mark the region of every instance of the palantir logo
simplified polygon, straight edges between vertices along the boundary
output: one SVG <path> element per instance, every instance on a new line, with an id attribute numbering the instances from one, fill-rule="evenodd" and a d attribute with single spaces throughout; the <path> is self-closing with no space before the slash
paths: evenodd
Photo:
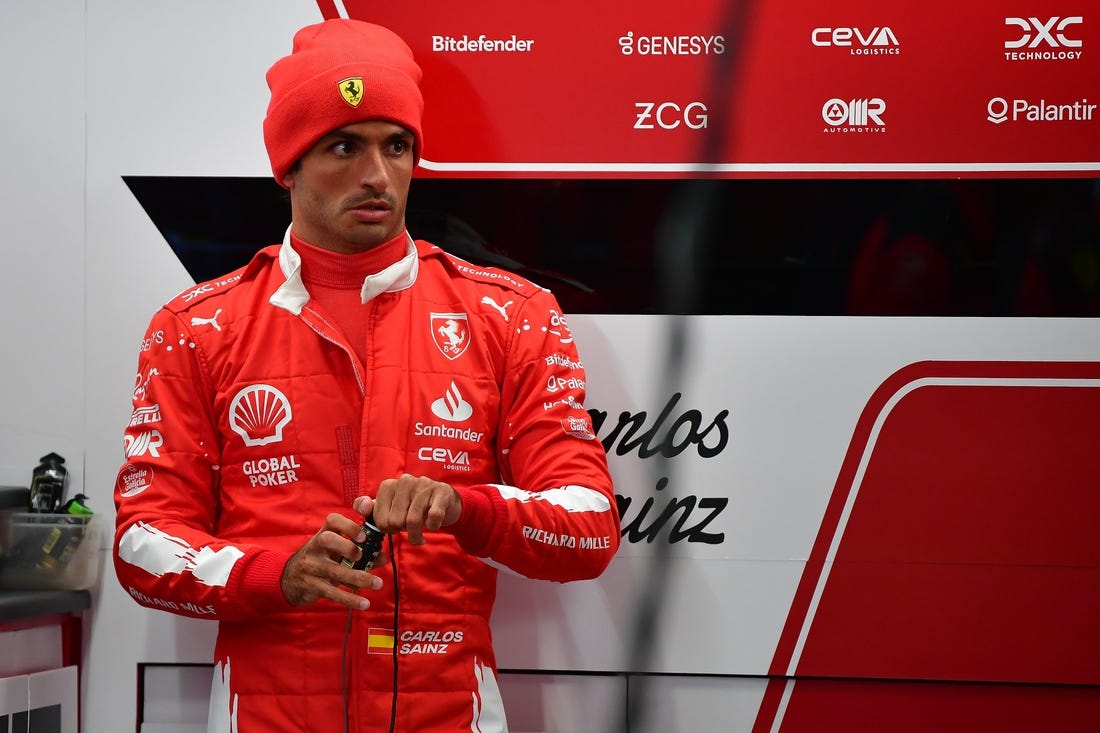
<path id="1" fill-rule="evenodd" d="M 434 401 L 431 406 L 432 413 L 441 419 L 451 422 L 461 422 L 471 417 L 473 410 L 472 406 L 464 400 L 462 394 L 453 380 L 444 396 Z"/>
<path id="2" fill-rule="evenodd" d="M 1049 102 L 1045 98 L 1034 101 L 1018 98 L 1009 101 L 1001 97 L 994 97 L 987 103 L 987 120 L 997 125 L 1007 121 L 1026 123 L 1091 122 L 1098 105 L 1092 104 L 1085 98 L 1068 103 Z"/>
<path id="3" fill-rule="evenodd" d="M 995 97 L 990 100 L 987 106 L 987 120 L 995 124 L 1000 124 L 1008 120 L 1008 101 L 1000 97 Z"/>
<path id="4" fill-rule="evenodd" d="M 232 401 L 229 408 L 229 426 L 243 439 L 246 446 L 259 446 L 282 441 L 284 428 L 292 418 L 291 406 L 285 395 L 275 387 L 265 384 L 256 384 L 239 391 Z"/>

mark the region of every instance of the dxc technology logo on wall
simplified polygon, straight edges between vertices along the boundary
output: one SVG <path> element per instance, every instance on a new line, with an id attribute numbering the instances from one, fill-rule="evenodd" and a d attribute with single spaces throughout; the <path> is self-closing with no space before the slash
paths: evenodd
<path id="1" fill-rule="evenodd" d="M 1011 29 L 1011 37 L 1004 42 L 1006 61 L 1075 61 L 1081 59 L 1083 51 L 1079 50 L 1083 45 L 1082 39 L 1074 36 L 1079 29 L 1072 27 L 1083 24 L 1083 16 L 1054 16 L 1044 20 L 1034 17 L 1005 17 L 1005 25 Z"/>

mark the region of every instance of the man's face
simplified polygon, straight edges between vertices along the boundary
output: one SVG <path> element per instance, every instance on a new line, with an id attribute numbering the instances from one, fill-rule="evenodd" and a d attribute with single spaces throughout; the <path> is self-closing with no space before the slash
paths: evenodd
<path id="1" fill-rule="evenodd" d="M 371 120 L 342 127 L 327 134 L 305 153 L 283 181 L 290 191 L 294 235 L 315 246 L 341 253 L 362 252 L 389 240 L 404 230 L 407 198 L 414 167 L 413 135 L 403 127 L 386 121 Z"/>

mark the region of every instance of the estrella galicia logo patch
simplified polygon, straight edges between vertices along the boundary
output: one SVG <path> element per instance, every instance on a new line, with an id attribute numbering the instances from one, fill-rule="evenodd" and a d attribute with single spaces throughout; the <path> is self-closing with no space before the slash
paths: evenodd
<path id="1" fill-rule="evenodd" d="M 134 496 L 143 492 L 152 486 L 155 472 L 149 467 L 138 467 L 128 463 L 120 471 L 116 480 L 116 485 L 121 497 L 126 498 Z"/>
<path id="2" fill-rule="evenodd" d="M 584 440 L 594 440 L 596 436 L 589 421 L 585 418 L 579 417 L 567 417 L 561 421 L 562 429 L 567 435 Z"/>
<path id="3" fill-rule="evenodd" d="M 358 107 L 363 98 L 363 81 L 362 77 L 350 77 L 338 82 L 338 86 L 342 97 L 344 101 L 353 107 Z"/>
<path id="4" fill-rule="evenodd" d="M 470 337 L 468 318 L 466 313 L 434 313 L 430 313 L 430 326 L 434 343 L 443 355 L 449 359 L 454 360 L 463 354 L 469 345 Z"/>

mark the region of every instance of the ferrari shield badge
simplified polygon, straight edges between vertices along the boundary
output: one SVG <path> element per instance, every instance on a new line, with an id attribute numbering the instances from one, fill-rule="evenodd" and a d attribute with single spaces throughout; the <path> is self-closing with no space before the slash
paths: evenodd
<path id="1" fill-rule="evenodd" d="M 363 82 L 362 77 L 351 77 L 338 82 L 338 84 L 341 95 L 346 102 L 353 107 L 358 107 L 363 98 Z"/>
<path id="2" fill-rule="evenodd" d="M 430 313 L 431 329 L 434 342 L 444 356 L 451 360 L 456 359 L 464 353 L 470 343 L 470 335 L 467 313 Z"/>

